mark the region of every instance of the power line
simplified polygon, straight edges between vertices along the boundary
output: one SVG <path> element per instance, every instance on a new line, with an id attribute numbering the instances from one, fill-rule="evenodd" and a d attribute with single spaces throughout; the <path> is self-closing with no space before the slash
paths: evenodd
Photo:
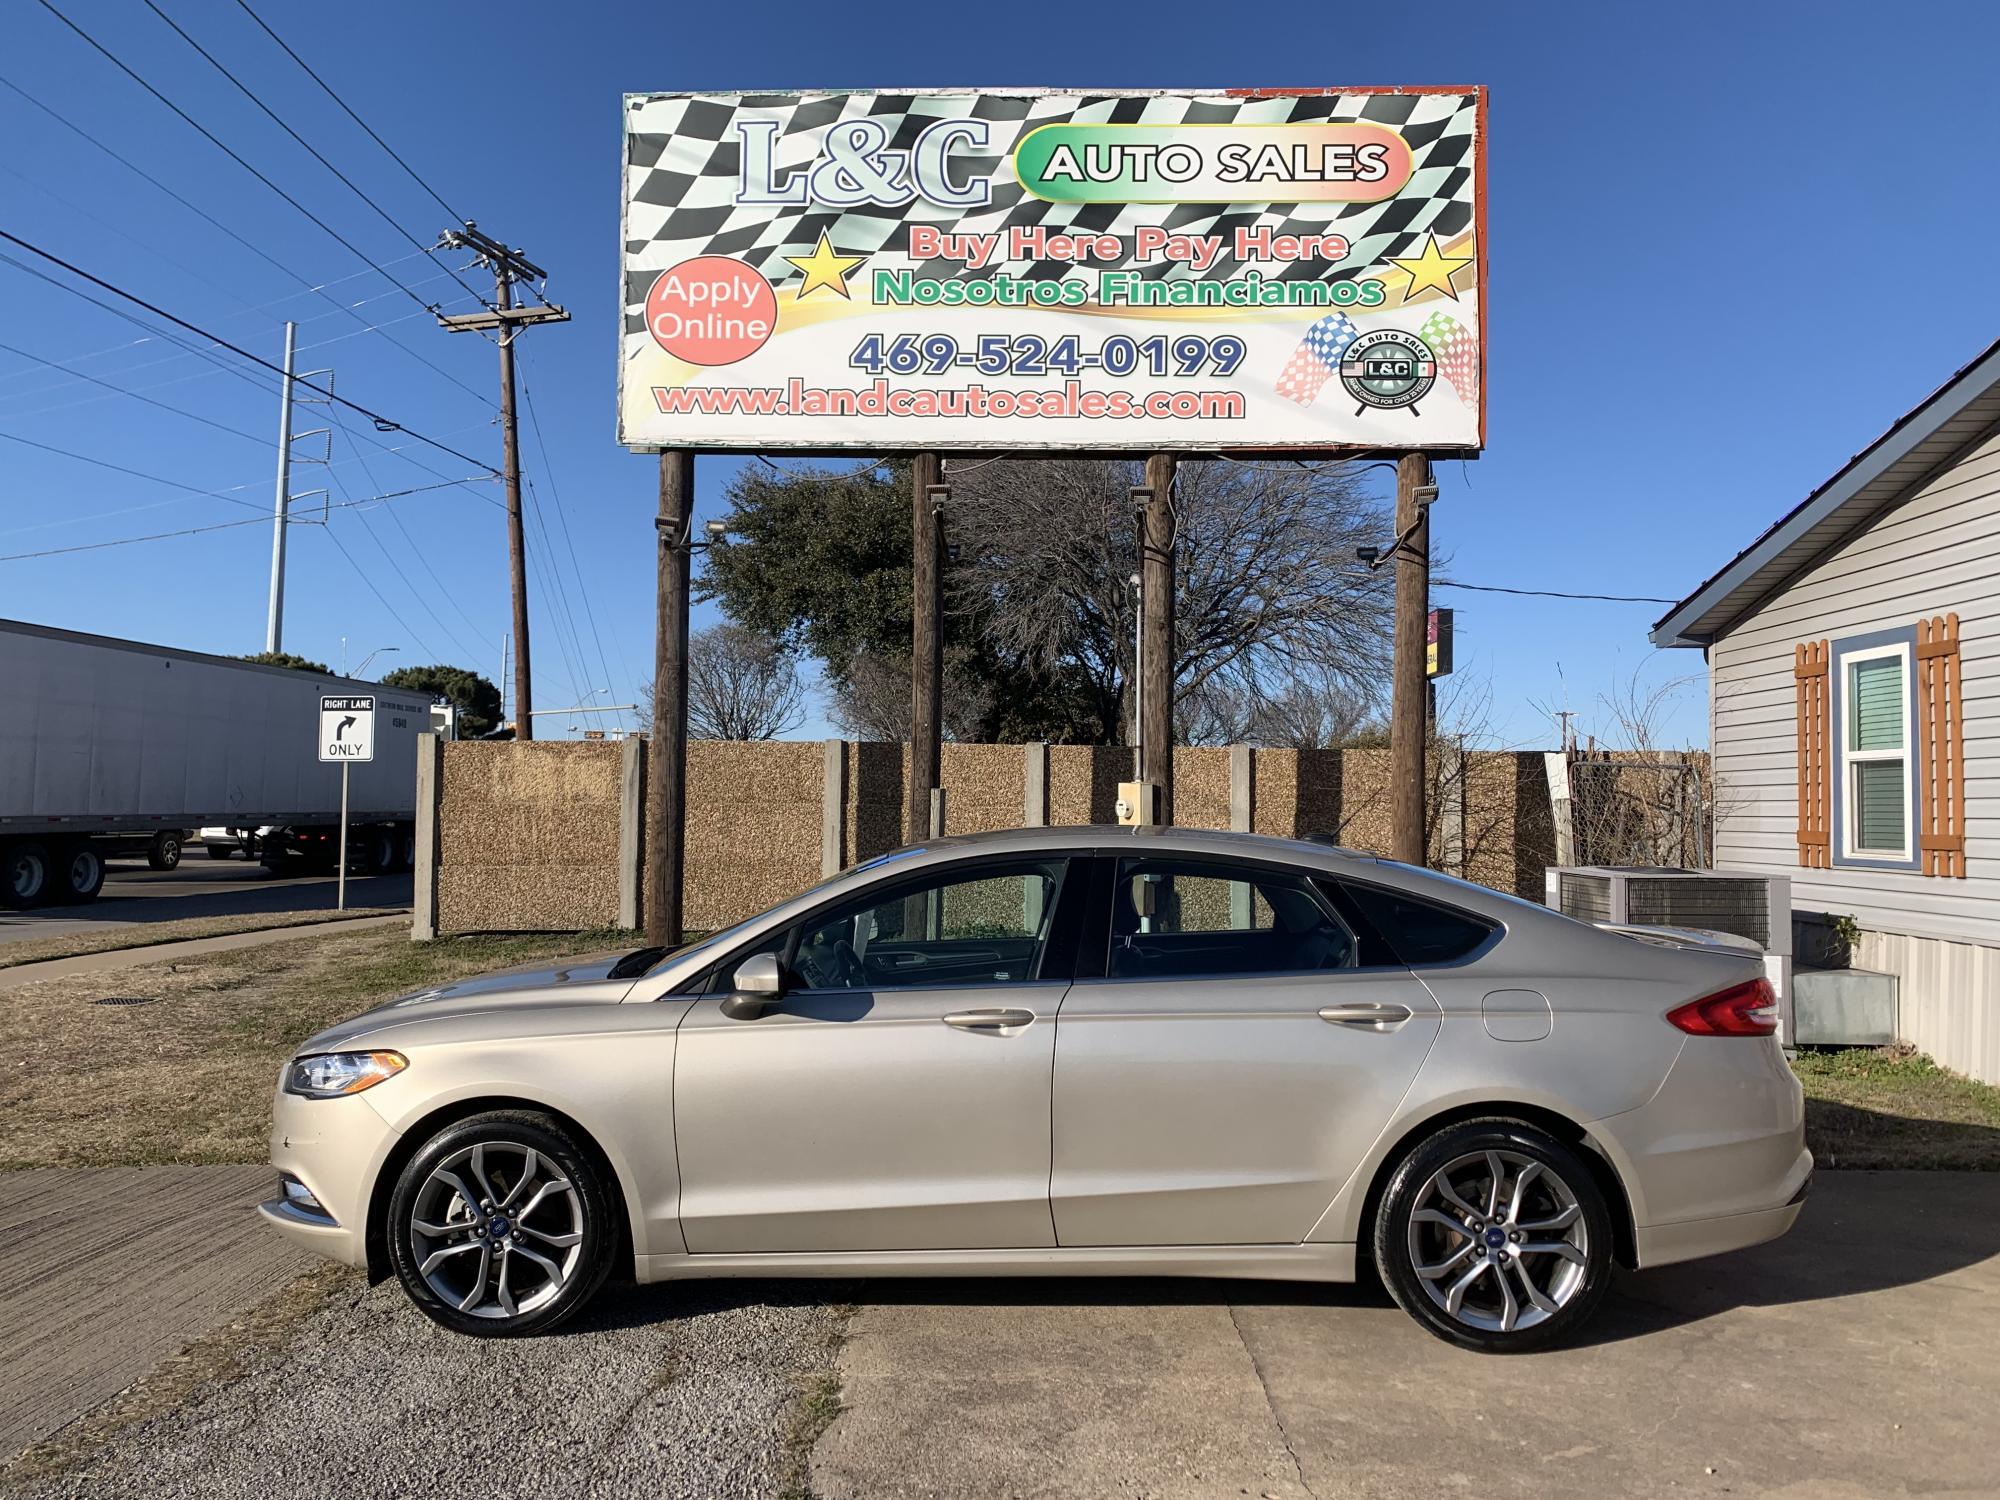
<path id="1" fill-rule="evenodd" d="M 398 257 L 380 265 L 370 260 L 370 272 L 360 272 L 315 286 L 294 269 L 233 230 L 62 114 L 12 81 L 0 77 L 0 82 L 106 155 L 269 264 L 338 311 L 348 312 L 342 304 L 325 294 L 324 288 L 360 275 L 382 272 L 384 266 L 401 264 L 407 257 Z M 398 338 L 384 334 L 388 342 L 465 393 L 491 407 L 493 402 L 481 393 Z M 384 275 L 394 288 L 408 294 L 407 285 Z"/>
<path id="2" fill-rule="evenodd" d="M 165 477 L 130 468 L 88 455 L 64 449 L 8 432 L 0 431 L 0 440 L 9 441 L 63 457 L 182 490 L 190 494 L 206 498 L 216 498 L 262 511 L 267 509 L 250 501 L 236 499 L 224 490 L 202 490 Z M 247 486 L 235 486 L 239 489 Z"/>
<path id="3" fill-rule="evenodd" d="M 71 372 L 77 378 L 102 387 L 118 396 L 123 396 L 170 413 L 260 445 L 268 443 L 269 439 L 195 413 L 173 407 L 167 403 L 81 372 Z M 0 342 L 1 350 L 52 368 L 59 368 L 55 363 L 5 342 Z M 0 414 L 1 420 L 27 414 Z"/>
<path id="4" fill-rule="evenodd" d="M 247 526 L 268 524 L 271 518 L 267 513 L 249 519 L 215 523 L 168 532 L 121 538 L 25 553 L 0 555 L 0 563 L 100 550 L 146 542 L 176 538 Z M 460 479 L 368 496 L 362 499 L 328 503 L 327 509 L 344 509 L 472 482 L 468 479 Z"/>
<path id="5" fill-rule="evenodd" d="M 347 104 L 345 100 L 243 0 L 236 0 L 239 6 L 332 100 L 438 204 L 454 222 L 464 222 L 464 217 L 451 207 L 431 185 L 421 176 Z"/>
<path id="6" fill-rule="evenodd" d="M 1591 593 L 1579 593 L 1481 585 L 1434 579 L 1430 585 L 1434 588 L 1447 588 L 1533 597 L 1541 597 L 1588 601 L 1659 604 L 1672 604 L 1680 602 L 1675 599 L 1652 596 L 1627 596 Z"/>
<path id="7" fill-rule="evenodd" d="M 423 651 L 425 655 L 435 657 L 436 653 L 408 623 L 394 607 L 368 574 L 360 566 L 329 526 L 325 532 L 327 538 L 340 553 L 350 567 L 396 622 Z"/>
<path id="8" fill-rule="evenodd" d="M 149 9 L 228 80 L 247 98 L 415 248 L 421 252 L 427 252 L 427 247 L 412 235 L 371 197 L 342 172 L 230 70 L 197 42 L 152 0 L 142 0 Z M 451 275 L 468 294 L 479 300 L 478 294 L 453 270 Z"/>
<path id="9" fill-rule="evenodd" d="M 75 275 L 168 321 L 281 377 L 287 373 L 280 367 L 122 288 L 79 267 L 4 229 L 0 229 L 1 238 Z M 289 377 L 295 386 L 309 390 L 367 418 L 381 431 L 401 431 L 427 445 L 496 476 L 498 471 L 481 461 L 334 393 L 297 377 Z"/>
<path id="10" fill-rule="evenodd" d="M 328 224 L 177 105 L 163 93 L 66 15 L 50 0 L 37 0 L 41 5 L 93 48 L 181 119 L 341 245 L 392 283 L 402 285 L 362 250 Z M 421 307 L 430 308 L 416 293 L 404 286 L 405 293 Z"/>

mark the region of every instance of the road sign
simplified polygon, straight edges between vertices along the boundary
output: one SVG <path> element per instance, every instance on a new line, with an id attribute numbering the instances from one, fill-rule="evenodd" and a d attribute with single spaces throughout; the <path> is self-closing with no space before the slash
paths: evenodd
<path id="1" fill-rule="evenodd" d="M 322 762 L 371 762 L 373 757 L 375 699 L 372 695 L 358 696 L 324 696 L 320 698 L 318 741 L 318 759 Z"/>

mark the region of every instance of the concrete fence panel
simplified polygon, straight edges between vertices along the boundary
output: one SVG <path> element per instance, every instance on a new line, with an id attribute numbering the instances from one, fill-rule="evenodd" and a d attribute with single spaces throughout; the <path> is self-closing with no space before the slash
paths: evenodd
<path id="1" fill-rule="evenodd" d="M 443 933 L 513 930 L 577 930 L 617 925 L 620 915 L 619 862 L 624 753 L 619 743 L 468 741 L 444 744 L 437 821 L 436 931 Z"/>

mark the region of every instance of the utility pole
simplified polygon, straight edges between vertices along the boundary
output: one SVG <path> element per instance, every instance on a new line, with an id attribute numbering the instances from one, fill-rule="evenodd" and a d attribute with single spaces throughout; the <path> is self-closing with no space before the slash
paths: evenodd
<path id="1" fill-rule="evenodd" d="M 293 395 L 296 325 L 289 321 L 284 324 L 283 376 L 280 394 L 280 417 L 274 505 L 274 528 L 265 650 L 273 654 L 281 651 L 292 441 Z"/>
<path id="2" fill-rule="evenodd" d="M 1426 636 L 1429 585 L 1428 508 L 1437 495 L 1426 453 L 1404 453 L 1397 462 L 1395 576 L 1391 734 L 1392 825 L 1390 857 L 1416 865 L 1426 864 L 1425 769 L 1425 728 L 1427 716 Z"/>
<path id="3" fill-rule="evenodd" d="M 940 462 L 936 453 L 917 453 L 912 466 L 913 587 L 912 688 L 912 730 L 905 824 L 905 838 L 914 844 L 932 831 L 932 793 L 941 783 L 942 573 L 943 555 L 942 512 L 949 489 L 940 482 Z"/>
<path id="4" fill-rule="evenodd" d="M 682 941 L 689 618 L 694 490 L 694 456 L 691 450 L 661 450 L 659 458 L 657 586 L 654 691 L 651 737 L 647 747 L 643 905 L 646 943 L 650 946 L 676 946 Z"/>
<path id="5" fill-rule="evenodd" d="M 1145 469 L 1145 505 L 1140 517 L 1142 594 L 1141 610 L 1139 779 L 1157 787 L 1157 818 L 1162 825 L 1173 822 L 1173 712 L 1176 515 L 1172 494 L 1176 464 L 1173 454 L 1155 453 L 1147 459 Z"/>
<path id="6" fill-rule="evenodd" d="M 531 658 L 516 414 L 513 342 L 522 328 L 538 323 L 569 320 L 566 309 L 545 303 L 516 308 L 513 294 L 515 281 L 541 282 L 547 275 L 515 249 L 503 245 L 477 230 L 476 223 L 467 220 L 463 228 L 445 231 L 439 244 L 446 248 L 470 250 L 495 273 L 495 293 L 492 308 L 479 314 L 436 315 L 447 332 L 498 330 L 503 438 L 503 477 L 506 494 L 514 649 L 516 739 L 533 739 Z"/>

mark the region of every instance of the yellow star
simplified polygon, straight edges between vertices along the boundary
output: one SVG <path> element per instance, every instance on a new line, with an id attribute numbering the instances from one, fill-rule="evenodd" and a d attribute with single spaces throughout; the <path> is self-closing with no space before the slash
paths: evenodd
<path id="1" fill-rule="evenodd" d="M 1455 257 L 1443 255 L 1432 232 L 1421 256 L 1413 258 L 1389 258 L 1390 263 L 1410 276 L 1411 281 L 1402 298 L 1407 304 L 1424 291 L 1436 289 L 1456 301 L 1457 293 L 1452 281 L 1454 274 L 1473 262 L 1473 256 Z"/>
<path id="2" fill-rule="evenodd" d="M 820 287 L 830 288 L 844 298 L 851 296 L 845 281 L 846 274 L 866 258 L 861 256 L 849 257 L 839 255 L 833 249 L 826 233 L 822 231 L 817 245 L 811 255 L 804 257 L 782 257 L 804 273 L 804 279 L 796 294 L 799 301 Z"/>

